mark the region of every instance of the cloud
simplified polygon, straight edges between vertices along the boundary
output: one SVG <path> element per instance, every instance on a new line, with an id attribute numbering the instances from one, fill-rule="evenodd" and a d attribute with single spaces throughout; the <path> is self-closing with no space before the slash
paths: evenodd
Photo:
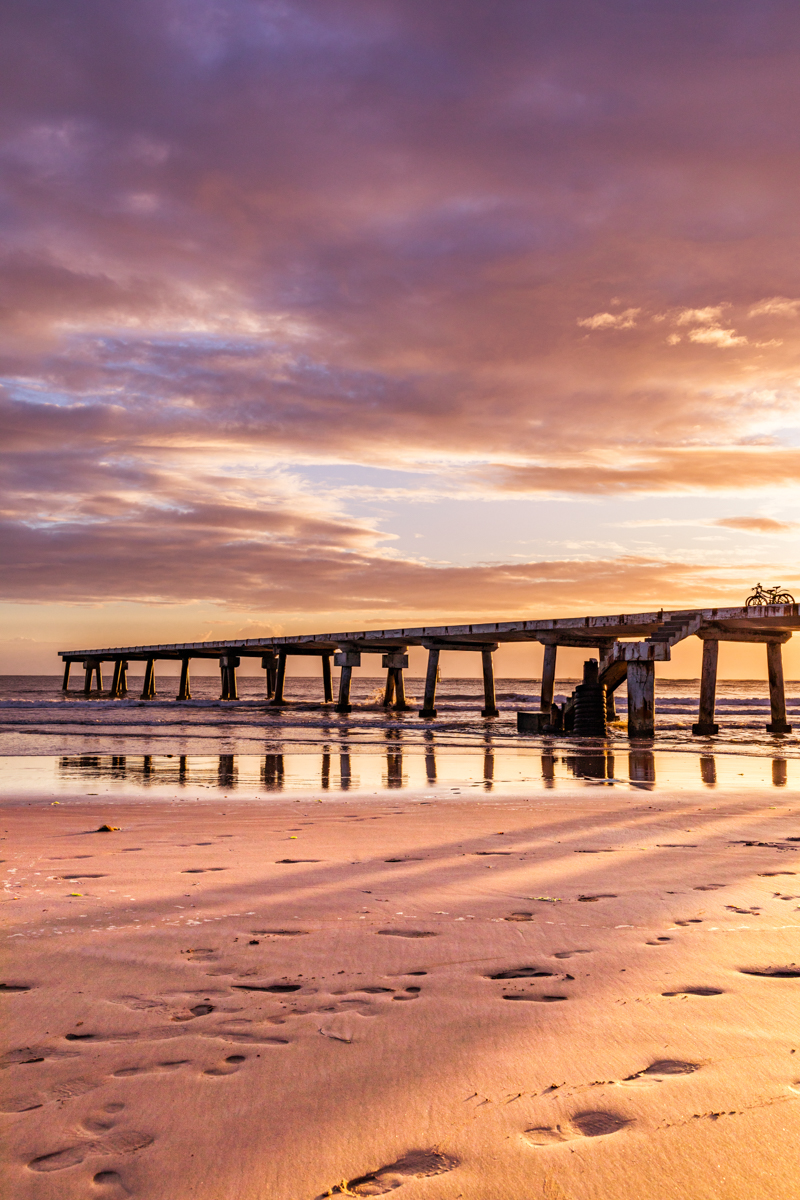
<path id="1" fill-rule="evenodd" d="M 778 0 L 755 18 L 748 0 L 732 0 L 725 21 L 693 4 L 600 6 L 577 0 L 572 21 L 547 5 L 420 5 L 412 0 L 265 3 L 71 0 L 67 22 L 60 3 L 9 0 L 0 48 L 4 254 L 0 260 L 0 354 L 5 585 L 13 598 L 174 597 L 214 591 L 238 604 L 325 603 L 340 583 L 351 600 L 385 606 L 410 582 L 421 600 L 502 602 L 490 571 L 426 567 L 382 535 L 379 499 L 301 485 L 291 464 L 425 472 L 447 496 L 580 496 L 603 497 L 693 492 L 698 498 L 722 491 L 797 486 L 797 364 L 800 334 L 785 318 L 800 313 L 795 245 L 800 221 L 793 170 L 800 79 L 786 50 L 800 32 L 797 6 Z M 623 571 L 609 566 L 648 597 L 647 570 L 663 581 L 655 560 Z M 688 571 L 663 583 L 677 589 L 712 586 Z M 563 526 L 564 543 L 592 538 L 581 519 Z M 735 329 L 745 313 L 760 320 L 757 344 Z M 495 536 L 470 531 L 477 565 Z M 691 353 L 691 345 L 737 349 L 737 355 Z M 430 555 L 447 557 L 451 540 L 445 535 Z M 630 339 L 593 335 L 635 329 Z"/>
<path id="2" fill-rule="evenodd" d="M 577 325 L 595 330 L 602 329 L 622 329 L 633 328 L 636 323 L 635 319 L 640 312 L 641 308 L 629 308 L 617 314 L 606 312 L 598 313 L 591 317 L 577 320 Z"/>
<path id="3" fill-rule="evenodd" d="M 788 532 L 797 527 L 798 522 L 787 522 L 765 517 L 730 517 L 716 520 L 714 524 L 721 527 L 728 528 L 749 533 L 771 534 Z"/>
<path id="4" fill-rule="evenodd" d="M 800 311 L 800 300 L 793 300 L 778 296 L 763 300 L 750 307 L 747 317 L 767 316 L 796 317 Z"/>
<path id="5" fill-rule="evenodd" d="M 725 348 L 747 344 L 748 340 L 745 336 L 737 335 L 734 330 L 715 327 L 692 329 L 688 335 L 690 340 L 694 342 L 716 346 L 720 348 Z"/>
<path id="6" fill-rule="evenodd" d="M 720 318 L 723 311 L 728 305 L 722 304 L 717 306 L 709 306 L 701 308 L 688 308 L 683 310 L 676 315 L 675 320 L 678 325 L 697 324 L 716 325 Z"/>

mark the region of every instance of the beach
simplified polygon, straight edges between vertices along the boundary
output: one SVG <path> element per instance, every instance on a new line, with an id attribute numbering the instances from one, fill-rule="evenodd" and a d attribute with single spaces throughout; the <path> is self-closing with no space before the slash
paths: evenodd
<path id="1" fill-rule="evenodd" d="M 240 797 L 231 787 L 166 793 L 107 782 L 96 797 L 73 778 L 53 793 L 5 795 L 2 826 L 6 885 L 2 1007 L 8 1047 L 0 1077 L 8 1195 L 39 1200 L 105 1197 L 308 1200 L 328 1195 L 381 1195 L 400 1188 L 404 1200 L 570 1200 L 788 1198 L 800 1195 L 795 1148 L 800 1130 L 800 1072 L 797 1012 L 800 983 L 800 804 L 796 788 L 632 786 L 581 779 L 549 789 L 460 788 L 323 792 L 319 787 Z"/>

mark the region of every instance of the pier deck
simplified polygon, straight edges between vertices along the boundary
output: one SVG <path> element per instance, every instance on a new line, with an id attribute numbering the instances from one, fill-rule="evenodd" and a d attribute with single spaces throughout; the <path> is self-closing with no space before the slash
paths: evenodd
<path id="1" fill-rule="evenodd" d="M 259 658 L 266 673 L 266 699 L 275 707 L 283 707 L 287 656 L 318 656 L 321 660 L 325 704 L 332 703 L 331 657 L 341 669 L 336 712 L 349 712 L 352 669 L 361 665 L 361 655 L 381 654 L 381 667 L 387 671 L 384 705 L 406 711 L 403 671 L 408 665 L 407 648 L 420 645 L 429 651 L 424 698 L 419 717 L 436 717 L 435 701 L 441 651 L 481 652 L 484 684 L 483 717 L 497 717 L 492 656 L 501 643 L 537 642 L 545 646 L 540 707 L 546 713 L 552 706 L 558 646 L 596 650 L 600 663 L 600 679 L 607 689 L 609 718 L 614 719 L 613 692 L 626 680 L 628 689 L 628 733 L 635 737 L 652 737 L 655 725 L 654 684 L 655 662 L 670 660 L 672 646 L 692 635 L 704 642 L 699 714 L 692 732 L 701 737 L 717 733 L 714 715 L 718 645 L 721 640 L 766 644 L 771 706 L 770 733 L 791 733 L 786 720 L 781 647 L 800 626 L 799 604 L 682 610 L 376 630 L 59 651 L 64 664 L 64 691 L 68 690 L 71 665 L 81 663 L 85 672 L 83 693 L 91 694 L 93 679 L 102 692 L 102 665 L 113 664 L 113 676 L 109 695 L 115 699 L 127 693 L 127 670 L 130 662 L 145 662 L 143 699 L 155 698 L 155 661 L 181 661 L 178 701 L 191 699 L 189 666 L 191 659 L 218 660 L 221 673 L 221 700 L 237 700 L 236 670 L 242 657 Z"/>

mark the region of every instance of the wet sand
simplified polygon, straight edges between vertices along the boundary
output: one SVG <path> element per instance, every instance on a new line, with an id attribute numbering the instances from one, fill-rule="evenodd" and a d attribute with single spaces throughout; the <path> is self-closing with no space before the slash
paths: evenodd
<path id="1" fill-rule="evenodd" d="M 26 1200 L 140 1197 L 144 1200 L 311 1200 L 324 1195 L 380 1195 L 399 1188 L 402 1200 L 721 1200 L 800 1197 L 800 803 L 794 794 L 625 792 L 590 786 L 544 796 L 423 801 L 412 794 L 302 799 L 115 802 L 114 798 L 8 803 L 2 809 L 5 932 L 0 1003 L 6 1035 L 0 1089 L 7 1194 Z"/>

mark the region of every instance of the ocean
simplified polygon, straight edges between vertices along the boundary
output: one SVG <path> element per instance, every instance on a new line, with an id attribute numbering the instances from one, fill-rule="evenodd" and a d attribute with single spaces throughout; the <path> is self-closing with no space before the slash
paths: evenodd
<path id="1" fill-rule="evenodd" d="M 274 709 L 265 702 L 263 677 L 240 677 L 238 702 L 219 701 L 219 675 L 192 676 L 192 701 L 176 703 L 177 678 L 157 675 L 155 700 L 139 700 L 142 679 L 130 676 L 128 697 L 116 701 L 76 689 L 63 694 L 60 676 L 0 676 L 0 783 L 6 795 L 72 794 L 86 784 L 94 794 L 261 794 L 278 791 L 337 793 L 409 789 L 439 796 L 470 788 L 478 792 L 524 793 L 568 785 L 683 788 L 800 787 L 800 682 L 786 683 L 787 715 L 799 733 L 768 735 L 769 701 L 766 680 L 719 680 L 717 694 L 718 737 L 693 738 L 690 727 L 697 718 L 699 680 L 656 680 L 656 739 L 651 743 L 630 743 L 625 732 L 625 686 L 615 694 L 620 723 L 611 727 L 606 741 L 517 734 L 516 711 L 538 708 L 539 680 L 502 679 L 497 682 L 498 719 L 481 718 L 482 691 L 479 679 L 442 679 L 437 692 L 437 719 L 422 721 L 414 711 L 401 714 L 382 709 L 383 679 L 354 677 L 351 714 L 340 715 L 321 703 L 321 679 L 301 677 L 287 679 L 288 708 Z M 424 681 L 413 677 L 406 680 L 407 703 L 418 706 Z M 578 680 L 557 680 L 557 699 L 567 697 Z"/>

